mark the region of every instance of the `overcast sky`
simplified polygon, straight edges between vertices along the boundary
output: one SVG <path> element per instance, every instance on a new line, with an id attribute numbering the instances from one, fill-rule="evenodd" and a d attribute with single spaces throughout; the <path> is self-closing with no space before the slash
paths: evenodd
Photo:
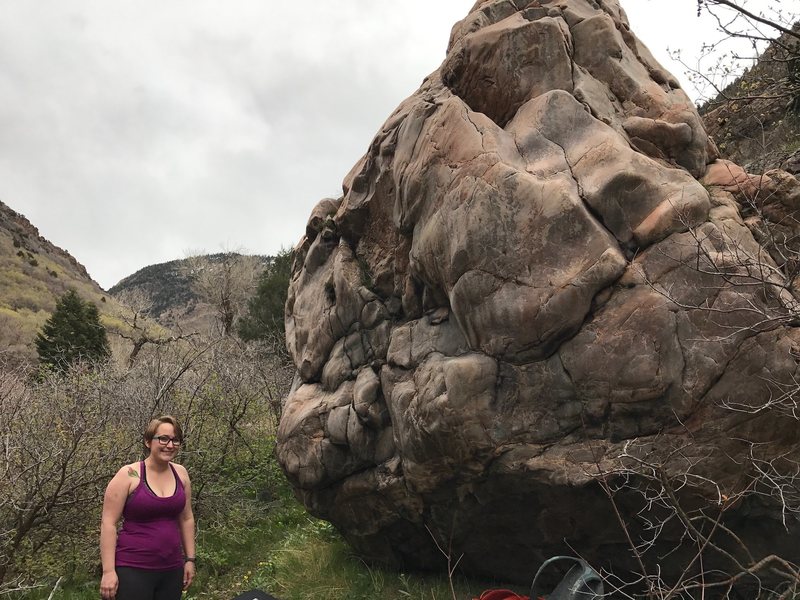
<path id="1" fill-rule="evenodd" d="M 0 199 L 38 227 L 42 235 L 75 256 L 105 289 L 144 266 L 187 256 L 190 252 L 231 249 L 266 255 L 297 243 L 310 210 L 320 198 L 340 195 L 342 179 L 365 150 L 386 117 L 442 62 L 452 24 L 467 14 L 474 0 L 307 0 L 299 3 L 270 0 L 0 0 Z M 670 62 L 666 48 L 682 48 L 689 61 L 714 27 L 695 18 L 696 0 L 621 0 L 635 31 L 661 62 L 684 82 L 683 68 Z"/>

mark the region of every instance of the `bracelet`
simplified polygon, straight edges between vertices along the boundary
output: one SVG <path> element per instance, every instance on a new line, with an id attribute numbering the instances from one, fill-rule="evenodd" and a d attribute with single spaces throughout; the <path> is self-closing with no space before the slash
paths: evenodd
<path id="1" fill-rule="evenodd" d="M 191 562 L 196 563 L 196 557 L 184 557 L 184 562 Z"/>

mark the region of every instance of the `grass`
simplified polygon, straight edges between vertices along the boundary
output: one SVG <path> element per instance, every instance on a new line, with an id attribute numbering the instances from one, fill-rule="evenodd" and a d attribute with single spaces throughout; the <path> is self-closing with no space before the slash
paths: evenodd
<path id="1" fill-rule="evenodd" d="M 201 517 L 198 521 L 198 561 L 197 576 L 193 585 L 183 596 L 184 600 L 230 600 L 240 593 L 257 588 L 271 593 L 281 600 L 351 600 L 380 598 L 386 600 L 453 600 L 446 576 L 425 575 L 402 573 L 368 565 L 355 555 L 330 524 L 312 517 L 292 498 L 285 482 L 280 482 L 281 489 L 275 491 L 279 497 L 270 501 L 244 499 L 230 510 L 223 522 L 205 525 Z M 92 573 L 75 576 L 65 583 L 61 582 L 52 599 L 97 600 L 100 574 Z M 457 599 L 462 600 L 477 597 L 482 589 L 490 587 L 459 578 L 456 584 Z M 55 583 L 55 576 L 48 584 L 37 589 L 7 596 L 15 600 L 43 600 L 48 598 Z"/>
<path id="2" fill-rule="evenodd" d="M 324 600 L 384 599 L 453 600 L 447 577 L 402 573 L 368 565 L 354 553 L 330 524 L 310 516 L 294 497 L 289 485 L 274 458 L 272 438 L 264 433 L 254 455 L 239 456 L 218 473 L 219 479 L 207 483 L 203 496 L 194 503 L 197 525 L 197 576 L 193 585 L 182 597 L 186 600 L 230 600 L 244 591 L 257 588 L 271 593 L 281 600 Z M 47 600 L 60 575 L 64 575 L 52 599 L 96 600 L 99 594 L 99 560 L 97 556 L 97 532 L 92 524 L 97 519 L 94 514 L 88 522 L 88 531 L 80 539 L 81 548 L 70 561 L 66 556 L 70 551 L 67 547 L 51 548 L 31 556 L 34 563 L 20 572 L 36 573 L 41 588 L 2 596 L 11 600 Z M 458 579 L 457 598 L 462 600 L 478 597 L 481 588 L 470 589 L 467 580 Z"/>
<path id="3" fill-rule="evenodd" d="M 282 600 L 338 600 L 383 598 L 388 599 L 418 599 L 443 600 L 452 598 L 446 577 L 410 575 L 367 565 L 351 551 L 335 530 L 327 523 L 308 516 L 301 507 L 296 505 L 279 510 L 272 523 L 262 523 L 262 527 L 253 529 L 245 542 L 237 545 L 216 543 L 212 546 L 218 550 L 225 547 L 236 566 L 225 573 L 209 574 L 198 578 L 198 586 L 185 596 L 187 600 L 214 599 L 228 599 L 245 590 L 256 588 L 268 591 Z M 473 597 L 462 583 L 459 587 L 459 599 Z"/>
<path id="4" fill-rule="evenodd" d="M 287 545 L 275 554 L 272 565 L 275 574 L 266 577 L 266 589 L 272 589 L 279 597 L 289 600 L 310 600 L 320 598 L 328 598 L 332 600 L 343 600 L 353 598 L 408 598 L 419 599 L 428 598 L 432 600 L 452 598 L 447 580 L 441 576 L 425 576 L 405 574 L 368 566 L 353 554 L 338 536 L 323 540 L 313 536 Z M 459 598 L 472 598 L 461 583 Z"/>
<path id="5" fill-rule="evenodd" d="M 270 592 L 281 600 L 333 600 L 380 599 L 452 600 L 448 580 L 443 576 L 426 576 L 401 573 L 369 566 L 356 556 L 328 523 L 311 518 L 297 503 L 272 503 L 260 518 L 240 520 L 234 516 L 235 526 L 200 533 L 198 541 L 198 571 L 195 583 L 182 597 L 186 600 L 230 600 L 238 594 L 255 588 Z M 99 578 L 82 576 L 60 586 L 52 598 L 75 600 L 97 600 Z M 12 594 L 9 598 L 37 600 L 49 598 L 53 583 L 24 594 Z M 481 591 L 477 588 L 470 590 L 468 582 L 461 580 L 456 587 L 459 600 L 477 597 Z"/>

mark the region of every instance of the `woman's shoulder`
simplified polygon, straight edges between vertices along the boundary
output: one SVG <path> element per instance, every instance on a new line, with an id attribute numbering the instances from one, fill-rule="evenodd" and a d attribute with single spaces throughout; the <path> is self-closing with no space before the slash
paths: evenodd
<path id="1" fill-rule="evenodd" d="M 190 481 L 187 469 L 182 465 L 178 463 L 172 462 L 171 464 L 175 470 L 175 471 L 185 485 Z"/>
<path id="2" fill-rule="evenodd" d="M 123 466 L 120 468 L 110 482 L 108 487 L 109 491 L 116 490 L 120 492 L 125 491 L 128 495 L 137 487 L 141 479 L 140 466 L 140 462 L 134 462 Z"/>
<path id="3" fill-rule="evenodd" d="M 117 478 L 126 480 L 130 479 L 134 479 L 138 480 L 141 476 L 141 462 L 137 461 L 137 462 L 130 463 L 123 466 L 117 471 L 116 476 Z"/>

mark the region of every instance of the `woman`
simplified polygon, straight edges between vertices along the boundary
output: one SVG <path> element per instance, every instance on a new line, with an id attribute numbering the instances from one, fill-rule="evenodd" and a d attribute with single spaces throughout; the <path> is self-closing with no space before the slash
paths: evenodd
<path id="1" fill-rule="evenodd" d="M 105 493 L 101 522 L 100 549 L 103 573 L 100 586 L 101 598 L 108 600 L 179 600 L 182 591 L 188 588 L 195 575 L 194 519 L 191 506 L 191 483 L 184 466 L 172 463 L 183 441 L 182 431 L 175 417 L 163 416 L 150 422 L 144 434 L 144 444 L 149 452 L 145 460 L 122 467 L 109 483 Z M 117 526 L 121 516 L 124 523 L 117 537 Z"/>

